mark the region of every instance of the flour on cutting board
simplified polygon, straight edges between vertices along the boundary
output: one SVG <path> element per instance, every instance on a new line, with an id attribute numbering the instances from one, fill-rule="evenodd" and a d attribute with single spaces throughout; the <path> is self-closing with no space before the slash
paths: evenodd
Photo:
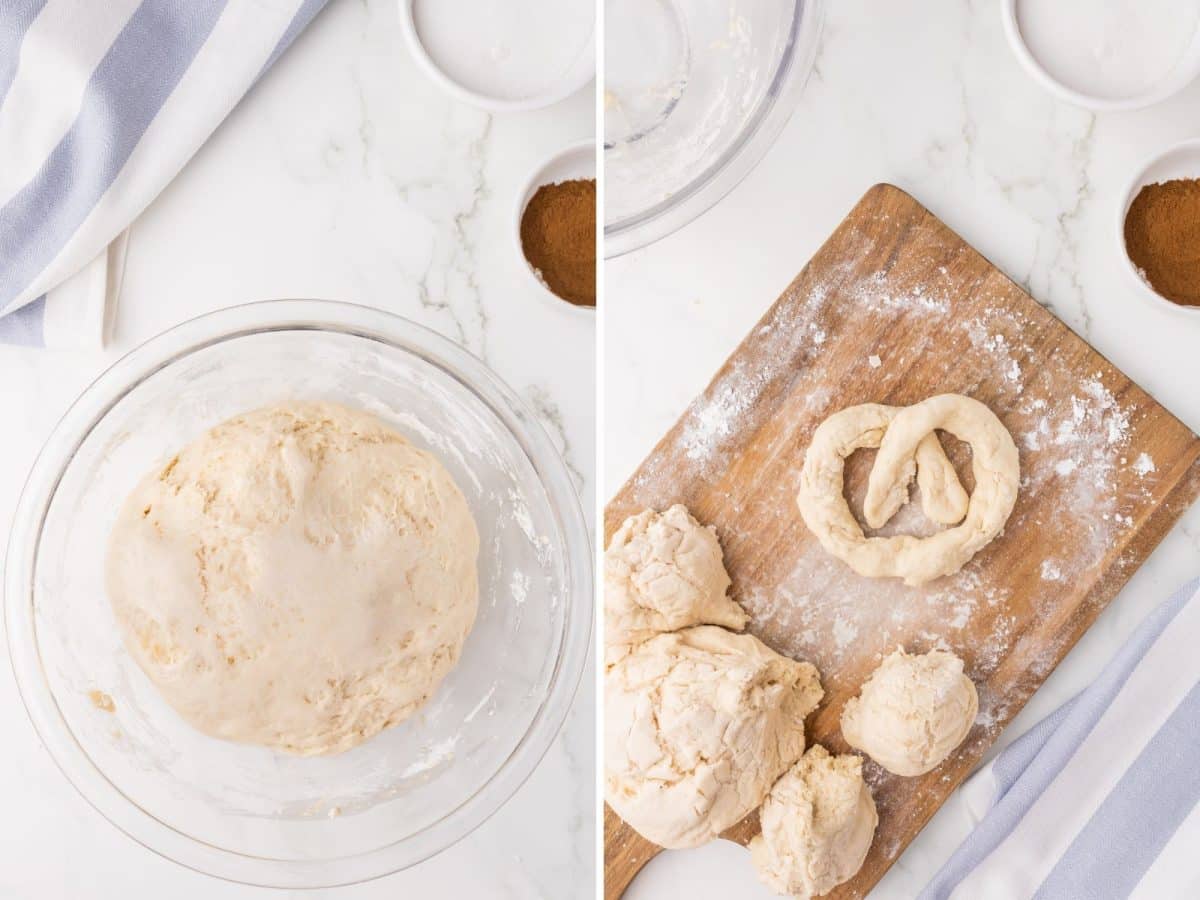
<path id="1" fill-rule="evenodd" d="M 683 428 L 682 443 L 686 457 L 706 469 L 723 462 L 720 452 L 726 441 L 737 436 L 740 429 L 746 426 L 745 418 L 754 411 L 763 390 L 777 379 L 784 359 L 794 359 L 794 352 L 781 353 L 772 360 L 750 371 L 739 361 L 734 362 L 712 389 L 688 408 Z M 826 290 L 813 290 L 807 297 L 803 316 L 784 316 L 781 311 L 770 321 L 756 328 L 756 336 L 770 341 L 780 348 L 806 347 L 808 357 L 816 357 L 826 340 L 826 332 L 818 323 L 818 314 L 826 299 Z"/>
<path id="2" fill-rule="evenodd" d="M 1155 463 L 1144 453 L 1129 461 L 1130 413 L 1107 387 L 1102 371 L 1083 378 L 1030 344 L 1031 324 L 1020 310 L 1002 305 L 975 305 L 967 316 L 953 312 L 954 281 L 944 265 L 931 283 L 898 291 L 882 273 L 847 286 L 841 278 L 857 264 L 853 261 L 822 280 L 805 286 L 752 334 L 754 368 L 739 354 L 686 413 L 676 438 L 684 455 L 705 478 L 722 476 L 744 437 L 784 414 L 793 419 L 778 430 L 805 435 L 838 406 L 833 399 L 845 361 L 836 358 L 857 335 L 845 310 L 875 314 L 902 324 L 906 339 L 884 348 L 855 346 L 854 358 L 865 378 L 878 383 L 881 402 L 915 364 L 939 366 L 929 380 L 945 385 L 944 390 L 983 395 L 997 410 L 1020 447 L 1023 496 L 1052 491 L 1062 501 L 1032 522 L 1019 499 L 1007 528 L 1039 526 L 1054 533 L 1071 552 L 1035 561 L 1031 579 L 1022 586 L 1020 602 L 1047 611 L 1063 588 L 1103 565 L 1108 551 L 1133 522 L 1117 489 L 1117 472 L 1127 465 L 1141 477 L 1154 477 Z M 995 672 L 1019 636 L 1007 607 L 1014 599 L 1009 583 L 993 579 L 986 548 L 959 572 L 920 588 L 860 577 L 812 541 L 804 541 L 782 581 L 777 570 L 735 572 L 734 595 L 752 615 L 752 630 L 764 634 L 779 652 L 812 661 L 824 673 L 837 673 L 845 657 L 861 654 L 866 641 L 881 655 L 899 643 L 918 651 L 940 646 L 966 653 L 970 674 L 980 682 Z M 805 446 L 788 447 L 795 455 L 790 475 L 757 492 L 769 494 L 754 507 L 778 518 L 798 516 L 794 500 Z M 918 502 L 909 502 L 878 534 L 928 535 L 941 528 L 925 519 Z M 1006 706 L 984 691 L 980 721 L 995 726 L 1006 719 Z M 649 464 L 634 482 L 635 489 L 662 484 L 672 476 Z M 735 516 L 718 526 L 723 540 L 753 542 Z M 1061 648 L 1045 647 L 1029 667 L 1048 670 Z M 949 333 L 954 351 L 939 353 L 931 342 Z M 780 393 L 790 396 L 784 409 L 762 399 Z M 741 511 L 740 499 L 732 496 L 734 514 Z"/>
<path id="3" fill-rule="evenodd" d="M 845 749 L 838 716 L 882 657 L 900 643 L 913 652 L 943 646 L 961 655 L 980 694 L 977 724 L 947 763 L 921 778 L 900 778 L 865 762 L 879 816 L 874 842 L 857 878 L 836 891 L 839 897 L 863 897 L 982 754 L 1190 500 L 1200 494 L 1200 440 L 911 199 L 887 185 L 870 191 L 606 508 L 607 529 L 641 509 L 683 502 L 720 535 L 735 597 L 751 614 L 749 630 L 783 653 L 810 660 L 819 668 L 826 697 L 806 725 L 807 736 L 837 752 Z M 798 515 L 796 496 L 804 454 L 819 423 L 839 409 L 864 401 L 906 405 L 943 391 L 967 394 L 989 405 L 1017 442 L 1023 484 L 1005 531 L 957 573 L 914 590 L 894 580 L 861 578 L 824 552 Z M 860 507 L 874 451 L 859 451 L 847 461 L 846 495 L 852 511 Z M 920 535 L 941 528 L 924 518 L 914 485 L 910 502 L 882 530 Z M 944 437 L 945 448 L 969 492 L 974 486 L 969 447 Z M 734 830 L 739 842 L 751 838 L 757 823 L 749 818 Z"/>
<path id="4" fill-rule="evenodd" d="M 1144 477 L 1156 471 L 1156 466 L 1152 458 L 1148 453 L 1142 452 L 1134 462 L 1133 467 L 1134 471 L 1140 476 Z"/>

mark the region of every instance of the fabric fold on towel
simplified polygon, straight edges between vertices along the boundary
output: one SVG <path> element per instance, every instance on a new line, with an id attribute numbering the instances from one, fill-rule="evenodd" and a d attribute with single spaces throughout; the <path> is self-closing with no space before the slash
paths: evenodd
<path id="1" fill-rule="evenodd" d="M 1147 617 L 1094 683 L 1011 744 L 964 786 L 969 807 L 980 813 L 977 825 L 921 894 L 921 900 L 971 900 L 1037 898 L 1048 900 L 1104 900 L 1130 897 L 1169 898 L 1200 895 L 1200 737 L 1200 581 L 1187 583 Z"/>
<path id="2" fill-rule="evenodd" d="M 17 0 L 0 8 L 0 342 L 39 346 L 100 346 L 106 338 L 122 276 L 128 227 L 177 174 L 259 78 L 315 16 L 327 0 L 52 0 Z"/>

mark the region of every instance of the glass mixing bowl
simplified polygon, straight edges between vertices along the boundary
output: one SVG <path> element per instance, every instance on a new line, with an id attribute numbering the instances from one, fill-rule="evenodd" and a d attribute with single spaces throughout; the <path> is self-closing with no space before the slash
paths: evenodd
<path id="1" fill-rule="evenodd" d="M 348 304 L 287 300 L 236 307 L 189 321 L 141 345 L 103 374 L 66 413 L 35 464 L 20 502 L 9 544 L 5 604 L 9 648 L 20 692 L 39 736 L 71 782 L 113 824 L 150 849 L 196 870 L 235 881 L 280 887 L 331 886 L 377 877 L 419 862 L 463 837 L 499 808 L 533 770 L 563 723 L 584 666 L 592 612 L 591 544 L 566 466 L 531 413 L 484 365 L 454 344 L 400 317 Z M 102 585 L 106 542 L 118 508 L 139 477 L 208 428 L 242 411 L 288 399 L 331 400 L 372 412 L 439 457 L 469 500 L 481 534 L 479 615 L 457 666 L 417 715 L 345 754 L 327 758 L 299 758 L 206 737 L 190 728 L 169 708 L 123 647 Z"/>
<path id="2" fill-rule="evenodd" d="M 749 172 L 775 140 L 793 110 L 813 65 L 821 29 L 821 0 L 605 0 L 605 253 L 609 258 L 642 247 L 682 227 L 716 203 Z"/>

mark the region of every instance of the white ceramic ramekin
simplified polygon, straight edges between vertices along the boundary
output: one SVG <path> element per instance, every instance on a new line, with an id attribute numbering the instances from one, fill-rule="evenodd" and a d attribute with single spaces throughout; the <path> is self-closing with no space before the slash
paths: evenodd
<path id="1" fill-rule="evenodd" d="M 1118 253 L 1130 278 L 1136 287 L 1138 296 L 1157 309 L 1165 311 L 1200 322 L 1200 307 L 1187 306 L 1170 301 L 1155 291 L 1141 274 L 1129 256 L 1124 237 L 1125 220 L 1132 202 L 1143 186 L 1180 178 L 1200 178 L 1200 139 L 1192 139 L 1174 145 L 1154 155 L 1142 165 L 1122 193 L 1116 210 L 1115 235 Z"/>
<path id="2" fill-rule="evenodd" d="M 1079 91 L 1054 78 L 1031 52 L 1020 30 L 1017 12 L 1017 0 L 1000 0 L 1005 33 L 1011 47 L 1022 67 L 1045 89 L 1058 98 L 1076 106 L 1097 111 L 1110 111 L 1138 109 L 1156 104 L 1179 92 L 1200 75 L 1200 27 L 1195 33 L 1190 44 L 1172 71 L 1151 88 L 1139 94 L 1117 98 L 1094 95 Z"/>
<path id="3" fill-rule="evenodd" d="M 527 205 L 540 186 L 575 179 L 595 179 L 597 174 L 596 153 L 596 142 L 589 140 L 572 145 L 555 153 L 535 168 L 529 178 L 518 189 L 514 206 L 513 226 L 512 230 L 515 248 L 521 263 L 521 269 L 526 275 L 524 281 L 528 292 L 537 297 L 545 304 L 571 315 L 595 319 L 595 307 L 576 305 L 560 298 L 546 286 L 526 260 L 520 237 L 521 221 Z"/>
<path id="4" fill-rule="evenodd" d="M 425 73 L 449 94 L 462 101 L 487 110 L 497 112 L 511 112 L 537 109 L 550 106 L 570 96 L 590 82 L 595 77 L 595 30 L 594 25 L 591 38 L 580 43 L 579 53 L 566 73 L 549 73 L 543 89 L 530 95 L 516 98 L 490 94 L 471 88 L 452 77 L 430 52 L 423 42 L 416 20 L 414 8 L 418 0 L 399 0 L 400 23 L 410 50 Z M 467 57 L 468 61 L 483 74 L 494 60 Z M 521 48 L 509 48 L 508 53 L 519 53 Z M 562 0 L 543 0 L 543 2 L 553 4 Z M 462 28 L 470 27 L 470 23 L 463 23 Z M 438 0 L 424 0 L 431 3 Z"/>

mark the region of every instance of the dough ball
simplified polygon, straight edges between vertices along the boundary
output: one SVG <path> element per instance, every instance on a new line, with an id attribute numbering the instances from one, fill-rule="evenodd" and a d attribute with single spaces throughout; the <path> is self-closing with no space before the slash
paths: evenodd
<path id="1" fill-rule="evenodd" d="M 778 893 L 792 895 L 803 900 L 823 894 L 854 876 L 860 869 L 872 842 L 879 817 L 869 789 L 862 777 L 862 759 L 854 755 L 832 756 L 821 746 L 815 745 L 774 785 L 759 812 L 763 832 L 750 843 L 751 857 L 762 881 Z"/>
<path id="2" fill-rule="evenodd" d="M 974 684 L 964 673 L 962 660 L 950 652 L 936 649 L 922 655 L 909 655 L 900 647 L 886 658 L 863 685 L 859 696 L 848 701 L 842 713 L 841 728 L 845 740 L 895 775 L 910 776 L 924 774 L 939 765 L 963 740 L 972 726 L 978 710 L 978 698 Z"/>
<path id="3" fill-rule="evenodd" d="M 127 648 L 170 705 L 190 724 L 208 735 L 306 755 L 342 752 L 415 713 L 456 663 L 476 613 L 478 533 L 466 501 L 443 465 L 371 416 L 332 404 L 282 406 L 249 412 L 213 428 L 140 483 L 123 506 L 109 541 L 107 590 Z"/>
<path id="4" fill-rule="evenodd" d="M 722 561 L 722 551 L 713 527 L 704 527 L 679 503 L 662 513 L 647 510 L 627 519 L 613 535 L 604 559 L 605 642 L 618 651 L 609 654 L 610 659 L 620 655 L 621 649 L 659 634 L 695 625 L 710 624 L 741 631 L 749 617 L 726 593 L 731 583 Z"/>
<path id="5" fill-rule="evenodd" d="M 804 753 L 804 720 L 824 695 L 814 666 L 778 655 L 752 636 L 735 634 L 715 626 L 699 626 L 650 638 L 611 668 L 606 676 L 605 737 L 606 793 L 608 802 L 621 817 L 646 838 L 668 849 L 704 844 L 757 808 L 776 779 Z"/>

